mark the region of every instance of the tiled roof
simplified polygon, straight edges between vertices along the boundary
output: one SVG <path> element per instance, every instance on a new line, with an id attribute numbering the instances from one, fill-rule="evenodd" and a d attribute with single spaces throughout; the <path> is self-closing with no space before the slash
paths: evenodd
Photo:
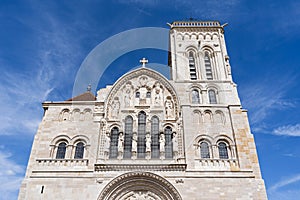
<path id="1" fill-rule="evenodd" d="M 88 91 L 84 93 L 74 97 L 67 100 L 65 101 L 95 101 L 96 99 L 95 95 L 92 93 Z"/>

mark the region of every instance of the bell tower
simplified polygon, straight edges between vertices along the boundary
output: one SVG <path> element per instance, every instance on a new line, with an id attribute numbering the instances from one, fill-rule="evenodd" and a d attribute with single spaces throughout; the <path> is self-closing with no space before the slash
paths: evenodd
<path id="1" fill-rule="evenodd" d="M 176 21 L 170 24 L 169 55 L 169 65 L 171 69 L 171 82 L 175 86 L 180 103 L 181 118 L 183 119 L 184 153 L 187 174 L 198 176 L 214 177 L 214 180 L 220 180 L 231 184 L 231 188 L 234 188 L 241 193 L 237 197 L 231 196 L 232 199 L 238 198 L 247 191 L 241 188 L 236 178 L 243 182 L 249 181 L 253 183 L 251 192 L 256 199 L 267 199 L 263 180 L 261 175 L 253 136 L 251 132 L 247 115 L 247 110 L 243 109 L 237 91 L 237 85 L 233 82 L 232 77 L 228 53 L 226 47 L 224 35 L 224 28 L 227 24 L 222 25 L 217 21 Z M 199 181 L 206 185 L 213 184 L 213 179 L 200 178 Z M 225 184 L 220 184 L 220 188 L 226 188 Z M 211 198 L 217 198 L 214 193 Z M 218 186 L 215 183 L 213 187 Z M 205 189 L 209 190 L 209 186 Z"/>
<path id="2" fill-rule="evenodd" d="M 173 81 L 186 81 L 190 80 L 194 81 L 217 80 L 232 80 L 228 54 L 226 48 L 224 36 L 224 26 L 227 24 L 221 26 L 218 21 L 210 21 L 206 22 L 190 21 L 186 22 L 180 21 L 176 21 L 169 25 L 171 29 L 170 32 L 170 45 L 171 59 L 168 61 L 172 69 L 171 73 Z"/>

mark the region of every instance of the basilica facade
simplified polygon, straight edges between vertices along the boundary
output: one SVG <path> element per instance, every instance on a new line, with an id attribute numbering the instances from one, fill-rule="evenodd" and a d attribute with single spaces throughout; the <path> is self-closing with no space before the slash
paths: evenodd
<path id="1" fill-rule="evenodd" d="M 96 96 L 89 90 L 82 94 L 62 102 L 43 102 L 45 113 L 35 136 L 25 178 L 22 183 L 19 194 L 19 199 L 76 199 L 99 200 L 187 200 L 216 199 L 267 199 L 264 182 L 261 176 L 254 140 L 250 130 L 246 109 L 242 108 L 235 84 L 232 80 L 230 64 L 224 37 L 224 27 L 217 21 L 177 21 L 170 24 L 169 61 L 171 76 L 170 81 L 159 73 L 146 67 L 146 58 L 141 59 L 142 66 L 121 76 L 114 84 L 98 90 Z"/>

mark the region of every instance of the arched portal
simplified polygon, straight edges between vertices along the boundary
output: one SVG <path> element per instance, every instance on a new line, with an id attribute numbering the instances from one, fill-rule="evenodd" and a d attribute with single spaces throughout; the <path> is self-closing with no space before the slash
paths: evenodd
<path id="1" fill-rule="evenodd" d="M 182 200 L 179 193 L 174 186 L 165 179 L 155 174 L 148 172 L 130 172 L 119 176 L 114 179 L 110 182 L 106 186 L 101 193 L 98 198 L 98 200 L 129 200 L 127 199 L 134 200 Z"/>

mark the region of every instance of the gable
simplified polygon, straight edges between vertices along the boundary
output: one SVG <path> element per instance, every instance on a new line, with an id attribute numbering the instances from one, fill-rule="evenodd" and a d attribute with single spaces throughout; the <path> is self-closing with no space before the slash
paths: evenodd
<path id="1" fill-rule="evenodd" d="M 136 108 L 147 109 L 160 109 L 165 111 L 165 118 L 174 119 L 178 119 L 179 108 L 179 104 L 175 89 L 168 80 L 159 73 L 153 70 L 146 68 L 140 68 L 122 76 L 113 86 L 108 95 L 106 99 L 105 106 L 105 113 L 107 118 L 118 118 L 117 114 L 121 110 L 128 110 Z"/>

